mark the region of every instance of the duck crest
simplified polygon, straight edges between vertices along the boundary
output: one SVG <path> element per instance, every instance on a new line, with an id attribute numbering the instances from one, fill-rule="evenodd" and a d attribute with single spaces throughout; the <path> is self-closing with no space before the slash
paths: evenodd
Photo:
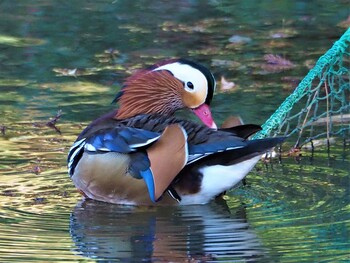
<path id="1" fill-rule="evenodd" d="M 183 83 L 177 79 L 167 70 L 161 70 L 157 71 L 143 71 L 127 79 L 124 86 L 114 101 L 118 101 L 120 106 L 115 117 L 117 119 L 123 119 L 135 116 L 141 114 L 155 114 L 153 113 L 169 115 L 178 109 L 183 107 L 182 97 Z"/>

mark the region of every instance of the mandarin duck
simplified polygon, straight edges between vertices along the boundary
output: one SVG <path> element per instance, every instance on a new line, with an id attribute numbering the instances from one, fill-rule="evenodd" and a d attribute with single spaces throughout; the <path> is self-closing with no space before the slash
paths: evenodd
<path id="1" fill-rule="evenodd" d="M 197 63 L 182 58 L 164 61 L 136 73 L 127 79 L 114 101 L 119 103 L 119 108 L 95 120 L 83 130 L 71 148 L 68 155 L 68 169 L 70 177 L 79 191 L 88 198 L 111 203 L 131 205 L 174 205 L 205 204 L 241 181 L 255 165 L 263 154 L 284 140 L 284 138 L 271 138 L 255 140 L 248 140 L 249 136 L 261 129 L 258 125 L 241 125 L 229 128 L 217 129 L 209 108 L 215 89 L 215 79 L 207 68 Z M 191 109 L 203 123 L 201 124 L 173 116 L 178 109 Z"/>

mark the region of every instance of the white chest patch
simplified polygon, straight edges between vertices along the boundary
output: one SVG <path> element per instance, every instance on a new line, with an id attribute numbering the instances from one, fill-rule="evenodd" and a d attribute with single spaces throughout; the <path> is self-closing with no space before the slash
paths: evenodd
<path id="1" fill-rule="evenodd" d="M 203 204 L 207 203 L 216 196 L 225 191 L 231 188 L 243 179 L 251 170 L 259 160 L 261 156 L 259 155 L 243 162 L 239 163 L 229 166 L 220 165 L 208 166 L 204 167 L 199 170 L 203 175 L 202 184 L 200 191 L 196 194 L 188 195 L 181 196 L 181 205 L 199 204 Z"/>

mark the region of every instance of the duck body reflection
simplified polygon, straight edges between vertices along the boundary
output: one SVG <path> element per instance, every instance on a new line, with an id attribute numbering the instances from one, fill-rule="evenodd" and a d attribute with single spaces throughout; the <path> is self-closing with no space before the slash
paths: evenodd
<path id="1" fill-rule="evenodd" d="M 75 251 L 82 256 L 99 260 L 99 262 L 217 262 L 247 261 L 252 262 L 268 262 L 266 252 L 261 245 L 256 235 L 249 225 L 246 220 L 244 206 L 233 211 L 229 210 L 225 202 L 205 205 L 178 207 L 134 207 L 122 206 L 90 200 L 86 200 L 77 204 L 71 213 L 70 224 L 70 233 L 76 247 Z"/>

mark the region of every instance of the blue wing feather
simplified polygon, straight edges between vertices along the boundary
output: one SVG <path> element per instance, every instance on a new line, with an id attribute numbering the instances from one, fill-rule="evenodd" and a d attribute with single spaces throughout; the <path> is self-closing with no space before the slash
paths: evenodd
<path id="1" fill-rule="evenodd" d="M 150 197 L 153 202 L 156 202 L 155 197 L 155 188 L 154 183 L 153 174 L 150 168 L 144 171 L 141 171 L 141 175 L 144 180 L 146 183 Z"/>
<path id="2" fill-rule="evenodd" d="M 86 144 L 94 146 L 87 148 L 91 151 L 94 147 L 98 151 L 109 151 L 123 153 L 129 153 L 133 152 L 138 148 L 149 145 L 160 137 L 160 134 L 158 133 L 136 128 L 126 127 L 116 127 L 111 129 L 103 130 L 97 132 L 88 138 L 86 140 Z"/>
<path id="3" fill-rule="evenodd" d="M 129 173 L 133 175 L 133 177 L 140 179 L 142 178 L 141 171 L 145 171 L 145 170 L 149 169 L 150 165 L 150 161 L 148 157 L 147 156 L 146 152 L 142 151 L 138 151 L 140 152 L 135 152 L 130 154 L 131 161 L 130 162 Z"/>
<path id="4" fill-rule="evenodd" d="M 103 143 L 104 148 L 106 148 L 110 151 L 114 152 L 127 153 L 132 151 L 132 150 L 123 137 L 119 136 L 118 136 L 113 140 L 104 140 Z"/>

